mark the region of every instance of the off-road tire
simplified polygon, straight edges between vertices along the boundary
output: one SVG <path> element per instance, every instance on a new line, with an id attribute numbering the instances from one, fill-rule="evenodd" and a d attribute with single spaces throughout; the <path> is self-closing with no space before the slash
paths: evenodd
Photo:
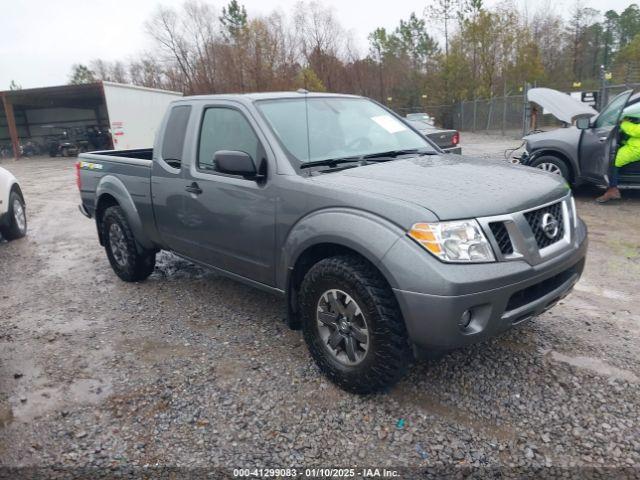
<path id="1" fill-rule="evenodd" d="M 365 260 L 354 255 L 341 255 L 322 260 L 314 265 L 304 277 L 299 294 L 299 301 L 304 338 L 312 356 L 323 373 L 332 381 L 345 390 L 360 394 L 366 394 L 384 390 L 396 383 L 405 373 L 413 358 L 404 323 L 399 307 L 392 291 L 380 273 Z M 365 357 L 359 364 L 347 366 L 333 358 L 322 342 L 317 324 L 316 315 L 320 298 L 327 290 L 336 288 L 348 293 L 360 307 L 366 319 L 369 332 L 369 346 Z"/>
<path id="2" fill-rule="evenodd" d="M 138 248 L 133 233 L 122 209 L 118 206 L 112 206 L 105 210 L 101 223 L 105 249 L 108 258 L 112 268 L 119 278 L 127 282 L 135 282 L 144 280 L 152 273 L 155 267 L 155 251 L 144 251 L 141 253 Z M 114 255 L 109 234 L 112 224 L 118 225 L 123 234 L 126 247 L 126 263 L 123 265 L 119 264 Z"/>
<path id="3" fill-rule="evenodd" d="M 531 164 L 532 167 L 541 169 L 541 165 L 545 164 L 549 164 L 555 166 L 559 170 L 559 174 L 568 182 L 571 182 L 571 176 L 569 168 L 565 161 L 555 156 L 551 155 L 544 155 L 534 160 Z"/>
<path id="4" fill-rule="evenodd" d="M 6 224 L 0 226 L 0 233 L 5 240 L 13 240 L 24 237 L 27 232 L 27 226 L 26 209 L 24 200 L 20 193 L 14 189 L 10 194 L 9 199 L 8 210 L 6 214 Z M 15 201 L 19 201 L 22 206 L 24 214 L 24 229 L 21 229 L 15 217 L 14 204 Z"/>

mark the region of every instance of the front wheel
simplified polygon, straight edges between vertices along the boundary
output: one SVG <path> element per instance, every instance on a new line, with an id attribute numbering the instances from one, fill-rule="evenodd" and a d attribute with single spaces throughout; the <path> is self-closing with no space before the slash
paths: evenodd
<path id="1" fill-rule="evenodd" d="M 20 194 L 14 189 L 10 194 L 7 215 L 7 221 L 6 225 L 0 226 L 0 234 L 7 240 L 12 240 L 24 237 L 27 232 L 27 223 L 25 202 Z"/>
<path id="2" fill-rule="evenodd" d="M 343 389 L 356 393 L 365 394 L 383 390 L 396 383 L 406 371 L 412 357 L 412 353 L 402 316 L 393 293 L 378 271 L 365 260 L 354 256 L 345 255 L 324 259 L 311 268 L 302 282 L 299 299 L 305 340 L 314 359 L 324 374 Z"/>
<path id="3" fill-rule="evenodd" d="M 102 229 L 106 253 L 113 270 L 123 281 L 134 282 L 146 279 L 153 271 L 155 267 L 155 251 L 139 251 L 133 234 L 123 210 L 118 205 L 106 209 L 102 222 Z"/>
<path id="4" fill-rule="evenodd" d="M 548 155 L 543 155 L 532 162 L 531 166 L 548 172 L 562 176 L 566 181 L 570 182 L 570 174 L 569 169 L 566 163 L 561 159 L 554 156 Z"/>

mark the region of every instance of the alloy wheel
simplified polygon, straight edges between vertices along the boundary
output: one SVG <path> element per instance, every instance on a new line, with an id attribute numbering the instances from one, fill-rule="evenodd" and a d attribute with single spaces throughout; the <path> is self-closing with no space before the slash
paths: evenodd
<path id="1" fill-rule="evenodd" d="M 25 209 L 21 201 L 17 198 L 15 198 L 12 205 L 14 217 L 15 222 L 20 232 L 24 234 L 26 227 L 26 216 Z"/>
<path id="2" fill-rule="evenodd" d="M 109 243 L 112 255 L 118 264 L 123 267 L 127 266 L 128 254 L 128 249 L 126 239 L 123 230 L 117 223 L 112 223 L 109 228 Z"/>
<path id="3" fill-rule="evenodd" d="M 536 167 L 547 172 L 559 175 L 562 175 L 562 172 L 560 168 L 556 165 L 552 163 L 544 162 L 545 163 L 541 163 Z"/>
<path id="4" fill-rule="evenodd" d="M 317 326 L 322 344 L 329 354 L 343 365 L 352 366 L 361 363 L 366 356 L 369 348 L 369 329 L 365 317 L 356 301 L 347 293 L 338 289 L 331 289 L 323 293 L 318 301 L 316 318 Z"/>

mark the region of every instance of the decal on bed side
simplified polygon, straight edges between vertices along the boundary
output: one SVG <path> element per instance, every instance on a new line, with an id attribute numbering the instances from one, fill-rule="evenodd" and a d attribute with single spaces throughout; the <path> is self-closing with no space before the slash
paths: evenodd
<path id="1" fill-rule="evenodd" d="M 92 170 L 101 170 L 103 169 L 103 165 L 99 163 L 80 161 L 80 168 L 84 168 Z"/>

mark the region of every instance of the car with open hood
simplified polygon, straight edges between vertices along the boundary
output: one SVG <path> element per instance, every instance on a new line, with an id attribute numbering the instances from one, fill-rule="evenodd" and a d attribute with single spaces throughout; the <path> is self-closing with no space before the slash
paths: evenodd
<path id="1" fill-rule="evenodd" d="M 528 91 L 528 99 L 543 107 L 546 113 L 550 113 L 565 123 L 565 127 L 549 131 L 536 133 L 525 136 L 525 152 L 520 160 L 522 164 L 538 168 L 561 176 L 572 185 L 588 183 L 604 186 L 608 186 L 610 169 L 620 142 L 619 124 L 625 108 L 640 102 L 640 95 L 630 90 L 623 92 L 616 96 L 599 112 L 587 105 L 574 99 L 568 95 L 551 89 L 537 88 Z M 640 186 L 640 161 L 621 168 L 619 176 L 620 188 Z"/>

